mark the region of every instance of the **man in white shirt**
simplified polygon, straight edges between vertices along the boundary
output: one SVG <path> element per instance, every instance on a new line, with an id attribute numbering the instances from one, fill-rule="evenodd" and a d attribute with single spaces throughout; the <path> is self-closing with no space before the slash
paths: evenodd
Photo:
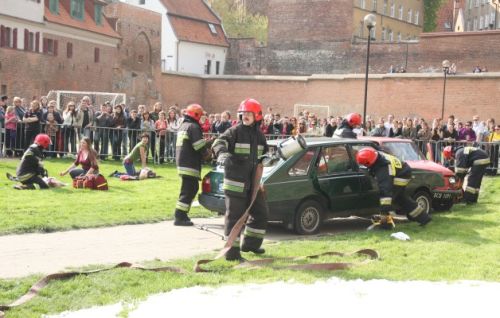
<path id="1" fill-rule="evenodd" d="M 386 136 L 389 137 L 392 129 L 393 132 L 394 130 L 394 125 L 393 123 L 394 119 L 394 115 L 390 114 L 389 114 L 386 122 L 384 123 L 385 131 Z"/>
<path id="2" fill-rule="evenodd" d="M 474 131 L 476 135 L 476 140 L 477 142 L 481 142 L 483 139 L 487 129 L 485 124 L 484 123 L 479 121 L 479 117 L 480 116 L 477 115 L 473 116 L 473 123 L 472 128 Z"/>

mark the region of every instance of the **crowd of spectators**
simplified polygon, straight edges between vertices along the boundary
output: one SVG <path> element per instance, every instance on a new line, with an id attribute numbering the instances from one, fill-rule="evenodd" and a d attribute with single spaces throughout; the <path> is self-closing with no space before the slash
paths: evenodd
<path id="1" fill-rule="evenodd" d="M 71 101 L 67 103 L 62 111 L 57 108 L 56 101 L 43 97 L 28 103 L 26 99 L 14 97 L 11 105 L 7 96 L 1 96 L 0 101 L 0 128 L 5 127 L 5 133 L 1 140 L 4 144 L 5 155 L 10 156 L 19 155 L 30 145 L 37 134 L 43 132 L 51 136 L 52 144 L 49 150 L 52 156 L 63 156 L 78 153 L 77 145 L 85 136 L 89 139 L 101 160 L 106 160 L 110 156 L 117 161 L 127 155 L 135 146 L 144 132 L 149 134 L 149 155 L 162 164 L 167 159 L 173 160 L 175 152 L 176 133 L 180 125 L 183 110 L 176 105 L 166 108 L 159 102 L 150 107 L 141 104 L 134 110 L 123 104 L 112 105 L 109 101 L 101 105 L 93 105 L 90 98 L 86 96 L 77 102 Z M 366 126 L 353 130 L 359 135 L 381 136 L 401 138 L 424 141 L 500 142 L 500 127 L 493 118 L 481 122 L 478 115 L 469 120 L 461 120 L 451 115 L 444 121 L 436 118 L 429 122 L 422 118 L 406 118 L 395 119 L 393 115 L 388 115 L 387 118 L 381 117 L 377 120 L 367 117 Z M 321 118 L 306 110 L 295 116 L 283 116 L 268 108 L 260 128 L 264 134 L 278 137 L 298 134 L 331 137 L 344 119 L 339 116 L 335 117 Z M 236 123 L 237 119 L 232 117 L 228 110 L 221 113 L 204 114 L 199 122 L 204 133 L 220 134 Z"/>

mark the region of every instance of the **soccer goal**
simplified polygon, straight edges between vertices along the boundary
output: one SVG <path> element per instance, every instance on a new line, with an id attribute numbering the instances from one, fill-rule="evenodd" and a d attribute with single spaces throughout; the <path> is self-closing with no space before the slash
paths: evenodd
<path id="1" fill-rule="evenodd" d="M 315 114 L 317 118 L 328 118 L 330 115 L 330 106 L 326 105 L 321 105 L 301 104 L 295 104 L 294 107 L 294 116 L 298 116 L 300 113 L 304 113 L 304 111 Z"/>
<path id="2" fill-rule="evenodd" d="M 98 92 L 72 91 L 52 90 L 47 94 L 48 100 L 56 100 L 58 109 L 63 110 L 68 102 L 72 101 L 78 104 L 84 96 L 88 96 L 90 99 L 93 106 L 97 107 L 109 101 L 113 106 L 119 104 L 125 104 L 127 100 L 126 98 L 126 94 L 120 93 Z"/>

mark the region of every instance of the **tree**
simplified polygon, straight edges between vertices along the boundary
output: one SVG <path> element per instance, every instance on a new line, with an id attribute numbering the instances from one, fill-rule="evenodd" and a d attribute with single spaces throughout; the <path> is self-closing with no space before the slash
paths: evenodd
<path id="1" fill-rule="evenodd" d="M 434 32 L 437 26 L 437 14 L 440 8 L 447 0 L 424 0 L 424 24 L 423 31 L 426 32 Z"/>
<path id="2" fill-rule="evenodd" d="M 259 14 L 250 14 L 247 10 L 243 0 L 212 0 L 211 3 L 213 10 L 220 16 L 224 28 L 229 37 L 234 37 L 238 38 L 245 37 L 251 37 L 261 42 L 267 42 L 267 37 L 268 21 L 267 17 Z"/>

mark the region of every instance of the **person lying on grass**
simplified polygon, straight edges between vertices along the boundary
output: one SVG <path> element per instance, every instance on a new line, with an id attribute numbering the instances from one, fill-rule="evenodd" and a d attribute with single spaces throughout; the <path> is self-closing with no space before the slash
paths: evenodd
<path id="1" fill-rule="evenodd" d="M 71 166 L 64 171 L 60 173 L 60 176 L 64 176 L 69 172 L 72 179 L 82 175 L 89 175 L 93 174 L 95 175 L 99 174 L 99 171 L 97 157 L 97 152 L 93 149 L 91 139 L 85 136 L 80 143 L 80 148 L 75 160 Z M 75 168 L 80 165 L 81 165 L 81 168 Z"/>

